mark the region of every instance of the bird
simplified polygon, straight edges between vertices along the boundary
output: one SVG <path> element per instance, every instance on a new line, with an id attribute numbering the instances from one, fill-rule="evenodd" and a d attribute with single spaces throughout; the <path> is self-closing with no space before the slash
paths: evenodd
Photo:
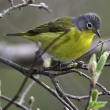
<path id="1" fill-rule="evenodd" d="M 11 34 L 5 34 L 5 36 L 21 36 L 32 41 L 36 43 L 41 42 L 41 48 L 44 49 L 55 39 L 59 36 L 63 34 L 62 38 L 61 36 L 56 42 L 55 42 L 51 45 L 47 51 L 48 54 L 54 58 L 59 61 L 65 61 L 63 62 L 69 61 L 75 59 L 79 57 L 87 51 L 91 45 L 93 38 L 96 34 L 100 39 L 101 37 L 99 30 L 101 23 L 101 18 L 95 13 L 84 13 L 86 14 L 79 15 L 75 17 L 61 17 L 51 22 L 48 22 L 26 32 L 15 33 Z M 70 30 L 66 33 L 65 33 L 66 30 Z"/>

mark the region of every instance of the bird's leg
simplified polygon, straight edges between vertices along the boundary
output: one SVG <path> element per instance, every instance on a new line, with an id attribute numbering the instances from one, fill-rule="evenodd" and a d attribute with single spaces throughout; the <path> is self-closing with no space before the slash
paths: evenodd
<path id="1" fill-rule="evenodd" d="M 59 72 L 57 74 L 61 71 L 61 61 L 57 61 L 56 66 L 57 70 L 59 70 Z"/>

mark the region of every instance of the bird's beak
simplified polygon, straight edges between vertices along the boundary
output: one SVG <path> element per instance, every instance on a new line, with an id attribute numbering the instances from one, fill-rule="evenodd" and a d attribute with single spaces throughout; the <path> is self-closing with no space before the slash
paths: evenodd
<path id="1" fill-rule="evenodd" d="M 99 32 L 99 30 L 95 30 L 95 34 L 100 38 L 101 38 L 101 36 Z"/>

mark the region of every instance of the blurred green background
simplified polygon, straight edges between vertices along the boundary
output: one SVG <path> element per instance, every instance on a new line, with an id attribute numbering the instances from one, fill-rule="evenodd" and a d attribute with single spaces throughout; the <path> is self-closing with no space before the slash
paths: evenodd
<path id="1" fill-rule="evenodd" d="M 41 0 L 35 0 L 34 4 L 35 3 L 38 4 L 42 2 L 46 3 L 52 11 L 51 15 L 46 11 L 42 9 L 40 9 L 36 7 L 25 7 L 20 9 L 22 10 L 15 10 L 11 12 L 11 15 L 6 15 L 1 19 L 0 20 L 0 55 L 24 67 L 25 67 L 29 68 L 33 61 L 34 55 L 36 48 L 36 44 L 26 39 L 19 37 L 7 37 L 3 36 L 3 34 L 8 33 L 21 32 L 26 31 L 46 22 L 52 21 L 58 17 L 69 16 L 76 16 L 85 13 L 92 12 L 96 13 L 101 17 L 102 21 L 100 32 L 103 40 L 110 38 L 110 33 L 109 29 L 110 23 L 110 0 L 45 0 L 39 1 Z M 46 90 L 36 83 L 31 89 L 27 95 L 25 99 L 24 105 L 28 107 L 28 101 L 31 95 L 35 97 L 35 101 L 32 108 L 34 110 L 36 110 L 36 108 L 40 108 L 42 110 L 63 110 L 64 106 L 61 102 L 60 102 Z M 25 77 L 19 72 L 8 66 L 1 63 L 0 64 L 0 77 L 2 85 L 2 94 L 10 98 L 14 98 L 13 97 L 16 93 Z M 83 77 L 82 77 L 75 73 L 70 73 L 70 74 L 57 77 L 58 80 L 61 87 L 63 91 L 69 94 L 81 96 L 86 95 L 89 93 L 89 81 Z M 110 90 L 109 82 L 110 78 L 110 67 L 105 67 L 100 78 L 98 82 L 100 83 L 108 89 L 106 90 Z M 108 104 L 103 108 L 99 110 L 110 110 L 110 97 L 106 95 L 104 96 L 100 96 L 98 100 L 101 101 L 108 101 Z M 9 2 L 5 0 L 0 0 L 0 12 L 1 12 L 5 9 L 9 8 L 10 6 Z M 85 106 L 87 100 L 85 100 L 81 102 L 74 100 L 70 100 L 80 109 L 78 110 L 83 110 Z M 39 79 L 54 89 L 54 87 L 51 81 L 48 77 L 43 76 Z M 96 53 L 97 55 L 99 48 L 97 48 L 88 55 L 81 59 L 82 60 L 86 63 L 88 63 L 91 54 Z M 94 39 L 91 47 L 96 44 L 99 40 L 100 39 L 96 36 Z M 14 105 L 10 105 L 12 106 L 7 110 L 19 110 L 19 108 Z M 109 41 L 104 47 L 104 51 L 106 50 L 110 50 L 109 47 Z M 1 100 L 1 104 L 2 108 L 7 104 L 7 102 L 3 100 Z M 32 80 L 30 79 L 29 79 L 23 90 L 23 92 Z M 21 0 L 14 0 L 14 4 L 22 3 Z M 43 64 L 41 60 L 37 63 L 37 67 L 39 67 Z M 82 70 L 80 70 L 88 75 L 89 75 L 88 71 Z M 101 91 L 100 87 L 95 87 L 100 91 Z M 109 62 L 109 59 L 106 61 Z"/>

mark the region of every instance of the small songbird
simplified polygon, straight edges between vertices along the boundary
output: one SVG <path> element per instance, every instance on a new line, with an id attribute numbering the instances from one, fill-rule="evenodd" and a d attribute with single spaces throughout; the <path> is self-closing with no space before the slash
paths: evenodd
<path id="1" fill-rule="evenodd" d="M 87 14 L 80 15 L 76 17 L 63 17 L 59 18 L 56 20 L 55 21 L 46 23 L 35 28 L 26 32 L 17 33 L 11 34 L 6 34 L 6 36 L 23 36 L 23 37 L 35 42 L 41 42 L 42 46 L 42 50 L 43 49 L 56 38 L 66 31 L 68 28 L 70 31 L 64 34 L 64 35 L 51 45 L 47 51 L 48 53 L 56 59 L 62 61 L 68 61 L 77 58 L 86 52 L 89 48 L 92 42 L 92 40 L 95 35 L 95 34 L 100 37 L 99 29 L 101 24 L 101 20 L 99 16 L 97 14 L 93 13 L 85 13 Z"/>

